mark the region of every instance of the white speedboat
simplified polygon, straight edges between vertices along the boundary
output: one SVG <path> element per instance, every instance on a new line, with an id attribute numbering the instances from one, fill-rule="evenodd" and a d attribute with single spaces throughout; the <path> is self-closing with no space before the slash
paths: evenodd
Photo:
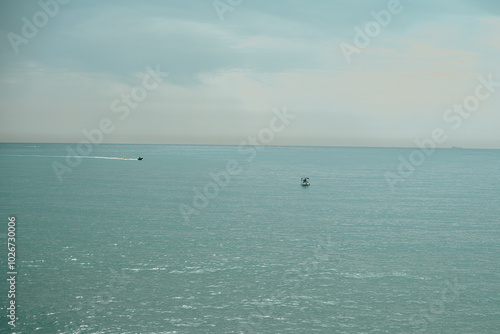
<path id="1" fill-rule="evenodd" d="M 307 177 L 303 178 L 301 178 L 301 185 L 304 186 L 308 186 L 310 185 L 309 180 L 309 178 Z"/>

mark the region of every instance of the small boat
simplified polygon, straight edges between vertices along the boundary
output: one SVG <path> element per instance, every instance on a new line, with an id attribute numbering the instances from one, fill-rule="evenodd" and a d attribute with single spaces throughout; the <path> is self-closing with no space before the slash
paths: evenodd
<path id="1" fill-rule="evenodd" d="M 143 157 L 140 157 L 136 160 L 143 160 Z"/>
<path id="2" fill-rule="evenodd" d="M 308 186 L 310 185 L 309 180 L 309 178 L 307 177 L 303 178 L 301 178 L 301 185 L 304 186 Z"/>

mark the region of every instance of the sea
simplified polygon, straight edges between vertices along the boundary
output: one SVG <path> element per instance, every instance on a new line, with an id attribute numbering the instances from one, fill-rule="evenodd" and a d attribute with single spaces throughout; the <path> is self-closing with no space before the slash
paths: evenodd
<path id="1" fill-rule="evenodd" d="M 0 333 L 55 333 L 359 333 L 500 333 L 500 150 L 330 147 L 161 145 L 141 145 L 0 144 L 0 231 L 2 280 L 0 286 Z M 12 231 L 15 253 L 8 259 L 8 237 Z M 10 322 L 12 300 L 15 304 L 15 323 Z M 301 186 L 301 177 L 309 177 L 310 187 Z M 15 218 L 14 231 L 7 228 L 11 217 Z"/>

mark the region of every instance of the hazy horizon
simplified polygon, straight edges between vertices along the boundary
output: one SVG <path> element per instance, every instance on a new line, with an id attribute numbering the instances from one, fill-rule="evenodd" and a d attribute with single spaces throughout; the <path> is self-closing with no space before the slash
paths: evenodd
<path id="1" fill-rule="evenodd" d="M 353 146 L 331 145 L 318 145 L 296 144 L 270 144 L 261 146 L 284 147 L 311 147 L 322 148 L 320 147 L 329 148 L 361 148 L 359 149 L 368 148 L 395 149 L 412 149 L 419 148 L 416 146 Z M 243 145 L 239 144 L 223 143 L 224 144 L 210 143 L 207 144 L 203 143 L 136 143 L 118 142 L 116 143 L 103 143 L 98 145 L 150 145 L 185 146 L 228 146 L 236 147 Z M 73 146 L 77 146 L 78 143 L 64 142 L 0 142 L 0 144 L 17 144 L 21 145 L 26 144 L 56 144 Z M 499 148 L 461 147 L 463 146 L 451 146 L 449 147 L 436 147 L 436 149 L 458 149 L 481 150 L 499 150 Z M 250 144 L 243 144 L 245 146 L 255 146 Z"/>
<path id="2" fill-rule="evenodd" d="M 350 1 L 314 2 L 296 1 L 164 1 L 152 0 L 140 3 L 129 1 L 95 1 L 43 0 L 20 2 L 0 2 L 0 31 L 3 37 L 0 46 L 0 142 L 49 143 L 78 143 L 89 139 L 84 135 L 102 127 L 107 128 L 98 139 L 103 143 L 238 145 L 254 135 L 264 145 L 368 147 L 417 147 L 417 142 L 432 139 L 433 130 L 440 129 L 443 141 L 435 143 L 437 147 L 500 149 L 500 68 L 499 59 L 500 3 L 494 1 L 446 0 L 437 4 L 429 0 Z M 293 115 L 290 122 L 271 124 L 277 108 Z"/>

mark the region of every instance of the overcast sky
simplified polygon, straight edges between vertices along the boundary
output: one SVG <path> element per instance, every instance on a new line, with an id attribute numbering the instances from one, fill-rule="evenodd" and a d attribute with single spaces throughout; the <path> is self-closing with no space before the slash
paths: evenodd
<path id="1" fill-rule="evenodd" d="M 215 9 L 213 0 L 66 0 L 56 8 L 53 0 L 45 0 L 47 15 L 38 1 L 0 0 L 0 142 L 78 142 L 85 138 L 81 131 L 98 128 L 102 118 L 112 119 L 114 129 L 103 137 L 106 143 L 238 144 L 269 125 L 273 108 L 286 109 L 296 117 L 282 132 L 276 134 L 272 144 L 289 145 L 375 146 L 415 146 L 415 140 L 429 138 L 434 129 L 442 127 L 449 139 L 440 145 L 500 149 L 500 86 L 478 87 L 480 78 L 500 83 L 500 0 L 401 0 L 398 7 L 389 1 L 359 0 L 303 1 L 221 0 Z M 147 91 L 147 96 L 125 115 L 112 111 L 125 104 L 119 99 L 144 83 L 149 68 L 169 73 L 156 88 Z M 374 17 L 372 12 L 380 13 L 381 24 L 369 24 L 369 36 L 355 38 Z M 446 110 L 465 101 L 473 111 L 461 114 Z M 475 98 L 478 88 L 482 99 Z"/>

